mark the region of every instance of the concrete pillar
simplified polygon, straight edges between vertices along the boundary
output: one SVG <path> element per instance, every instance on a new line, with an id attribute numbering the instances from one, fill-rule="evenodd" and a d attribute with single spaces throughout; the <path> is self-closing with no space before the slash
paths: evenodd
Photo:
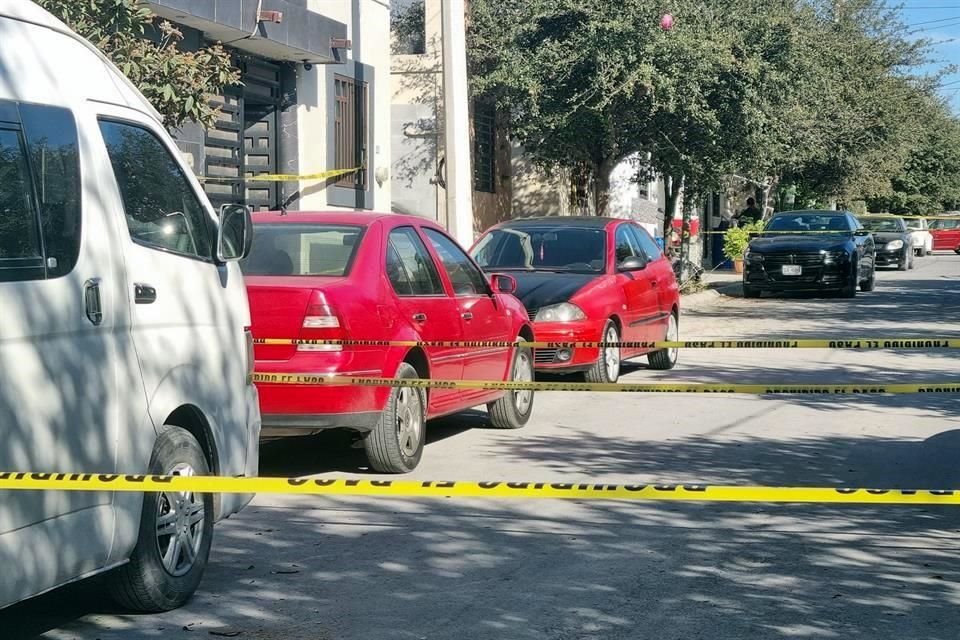
<path id="1" fill-rule="evenodd" d="M 443 79 L 444 136 L 445 140 L 447 221 L 449 230 L 456 240 L 464 246 L 469 248 L 474 239 L 472 197 L 472 176 L 465 31 L 465 0 L 443 0 L 442 5 Z"/>

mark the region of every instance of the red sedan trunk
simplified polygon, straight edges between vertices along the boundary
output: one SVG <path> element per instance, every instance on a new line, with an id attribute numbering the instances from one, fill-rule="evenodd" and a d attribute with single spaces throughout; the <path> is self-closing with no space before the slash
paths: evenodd
<path id="1" fill-rule="evenodd" d="M 507 342 L 534 337 L 523 307 L 512 295 L 495 290 L 469 257 L 436 225 L 412 216 L 347 213 L 254 214 L 254 247 L 243 265 L 248 291 L 255 339 L 423 341 L 494 340 Z M 469 349 L 457 346 L 414 348 L 300 344 L 255 346 L 256 370 L 261 373 L 304 373 L 343 376 L 393 378 L 401 374 L 434 379 L 513 379 L 517 373 L 518 354 L 526 354 L 532 374 L 532 353 L 512 348 Z M 364 433 L 393 430 L 391 420 L 402 420 L 396 413 L 396 391 L 386 387 L 357 386 L 289 385 L 259 383 L 264 437 L 308 434 L 324 428 L 345 427 Z M 484 390 L 437 389 L 403 396 L 412 401 L 423 420 L 481 405 L 514 402 L 523 395 Z M 389 471 L 409 471 L 409 465 L 377 467 Z M 408 457 L 414 466 L 419 457 L 418 450 Z M 423 434 L 418 432 L 416 447 L 423 447 Z"/>

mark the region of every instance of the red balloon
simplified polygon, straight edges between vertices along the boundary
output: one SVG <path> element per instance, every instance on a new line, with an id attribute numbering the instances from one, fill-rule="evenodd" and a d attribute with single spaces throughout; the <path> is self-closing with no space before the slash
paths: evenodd
<path id="1" fill-rule="evenodd" d="M 673 16 L 668 13 L 662 16 L 660 23 L 661 28 L 666 31 L 668 31 L 672 29 L 674 22 Z"/>

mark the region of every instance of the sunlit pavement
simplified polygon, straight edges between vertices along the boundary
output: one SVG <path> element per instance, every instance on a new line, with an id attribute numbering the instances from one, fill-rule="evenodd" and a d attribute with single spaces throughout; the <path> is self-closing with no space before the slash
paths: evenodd
<path id="1" fill-rule="evenodd" d="M 366 499 L 262 496 L 244 512 L 218 527 L 210 564 L 199 593 L 187 607 L 164 615 L 124 616 L 105 608 L 96 581 L 67 588 L 0 614 L 0 639 L 27 637 L 111 639 L 225 637 L 247 639 L 548 639 L 895 638 L 955 640 L 960 623 L 960 509 L 950 508 L 732 504 Z M 954 396 L 834 397 L 778 397 L 561 393 L 537 395 L 533 421 L 519 432 L 488 429 L 482 411 L 433 423 L 422 464 L 411 477 L 427 479 L 683 482 L 739 484 L 935 488 L 960 486 L 960 399 Z M 882 271 L 876 291 L 850 300 L 802 297 L 754 300 L 722 298 L 684 315 L 682 337 L 902 337 L 957 333 L 960 316 L 960 256 L 941 254 L 917 261 L 914 272 Z M 792 351 L 683 351 L 678 370 L 660 373 L 632 366 L 629 380 L 805 383 L 960 380 L 960 352 L 859 352 L 796 350 Z M 349 449 L 343 433 L 264 446 L 263 475 L 364 476 L 363 451 Z"/>

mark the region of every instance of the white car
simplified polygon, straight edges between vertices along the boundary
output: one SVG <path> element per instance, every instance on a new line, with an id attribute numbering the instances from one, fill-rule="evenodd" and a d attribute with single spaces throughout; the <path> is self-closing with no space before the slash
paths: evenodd
<path id="1" fill-rule="evenodd" d="M 928 228 L 928 221 L 924 218 L 904 218 L 910 233 L 912 246 L 915 254 L 922 257 L 933 251 L 933 238 Z"/>
<path id="2" fill-rule="evenodd" d="M 0 345 L 0 472 L 15 472 L 256 476 L 260 415 L 252 374 L 252 340 L 246 290 L 237 261 L 247 253 L 253 229 L 247 207 L 225 206 L 217 216 L 157 114 L 131 83 L 94 47 L 28 0 L 0 0 Z M 177 607 L 188 599 L 200 582 L 211 545 L 214 522 L 239 511 L 250 501 L 250 495 L 36 491 L 0 491 L 0 608 L 87 576 L 109 571 L 105 585 L 119 603 L 134 610 L 159 611 Z"/>

